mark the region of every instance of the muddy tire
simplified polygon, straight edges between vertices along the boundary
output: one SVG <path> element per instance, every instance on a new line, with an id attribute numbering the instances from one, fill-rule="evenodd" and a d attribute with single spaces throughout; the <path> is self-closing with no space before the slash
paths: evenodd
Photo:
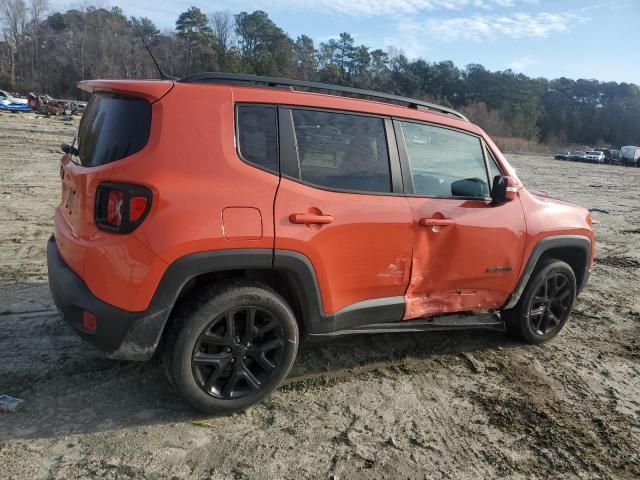
<path id="1" fill-rule="evenodd" d="M 572 310 L 577 294 L 576 279 L 572 268 L 565 262 L 555 259 L 545 259 L 536 268 L 531 276 L 523 294 L 514 308 L 501 312 L 508 334 L 518 340 L 533 344 L 544 343 L 557 335 L 564 326 Z"/>
<path id="2" fill-rule="evenodd" d="M 278 387 L 289 372 L 296 358 L 299 340 L 298 326 L 292 310 L 283 298 L 271 288 L 254 282 L 238 281 L 199 290 L 181 306 L 167 335 L 169 340 L 164 353 L 164 367 L 171 384 L 194 408 L 206 413 L 227 414 L 244 409 L 258 402 Z"/>

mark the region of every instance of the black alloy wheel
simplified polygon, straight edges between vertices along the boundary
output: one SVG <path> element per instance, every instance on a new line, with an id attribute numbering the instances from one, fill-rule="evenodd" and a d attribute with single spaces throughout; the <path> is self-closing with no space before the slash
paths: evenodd
<path id="1" fill-rule="evenodd" d="M 168 379 L 177 392 L 195 408 L 209 414 L 228 414 L 242 410 L 260 401 L 276 389 L 289 373 L 296 359 L 299 342 L 299 328 L 295 315 L 286 300 L 270 286 L 247 279 L 238 279 L 203 287 L 186 297 L 174 314 L 166 336 L 167 342 L 163 349 L 163 362 Z"/>
<path id="2" fill-rule="evenodd" d="M 571 266 L 564 261 L 552 258 L 547 258 L 541 260 L 530 277 L 520 299 L 514 307 L 502 310 L 501 314 L 508 334 L 518 340 L 533 344 L 540 344 L 549 340 L 559 333 L 567 322 L 572 310 L 577 294 L 577 283 L 575 274 Z"/>
<path id="3" fill-rule="evenodd" d="M 544 336 L 563 325 L 570 312 L 573 299 L 573 292 L 571 286 L 570 280 L 563 272 L 556 272 L 547 277 L 532 298 L 529 310 L 529 320 L 531 328 L 537 335 Z"/>
<path id="4" fill-rule="evenodd" d="M 281 362 L 285 338 L 282 328 L 270 312 L 257 306 L 246 306 L 238 308 L 232 308 L 218 316 L 202 331 L 195 344 L 191 362 L 193 374 L 197 384 L 207 394 L 222 399 L 237 399 L 259 390 L 263 384 L 267 383 L 273 376 Z"/>

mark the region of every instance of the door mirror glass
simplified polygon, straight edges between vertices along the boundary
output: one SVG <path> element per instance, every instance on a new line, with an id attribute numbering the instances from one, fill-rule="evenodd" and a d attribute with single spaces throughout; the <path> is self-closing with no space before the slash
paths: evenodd
<path id="1" fill-rule="evenodd" d="M 496 175 L 493 180 L 493 184 L 491 193 L 492 203 L 497 204 L 504 203 L 515 199 L 517 192 L 517 188 L 512 184 L 514 183 L 509 176 Z"/>

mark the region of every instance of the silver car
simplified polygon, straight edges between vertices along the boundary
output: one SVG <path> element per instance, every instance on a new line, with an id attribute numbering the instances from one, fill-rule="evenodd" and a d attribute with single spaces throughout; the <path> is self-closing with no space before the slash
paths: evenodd
<path id="1" fill-rule="evenodd" d="M 603 152 L 599 151 L 587 151 L 586 154 L 586 160 L 591 163 L 604 164 L 605 158 L 605 156 Z"/>

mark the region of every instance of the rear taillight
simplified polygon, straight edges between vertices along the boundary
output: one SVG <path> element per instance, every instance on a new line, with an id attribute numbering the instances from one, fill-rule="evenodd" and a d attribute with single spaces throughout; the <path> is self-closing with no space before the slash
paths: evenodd
<path id="1" fill-rule="evenodd" d="M 124 198 L 124 193 L 120 191 L 111 189 L 113 190 L 109 190 L 107 197 L 107 215 L 106 220 L 107 224 L 113 227 L 120 227 L 122 223 Z"/>
<path id="2" fill-rule="evenodd" d="M 136 221 L 142 217 L 146 210 L 148 201 L 147 197 L 140 196 L 130 198 L 129 219 L 131 221 Z"/>
<path id="3" fill-rule="evenodd" d="M 152 193 L 146 186 L 109 182 L 103 182 L 98 187 L 96 192 L 95 215 L 95 223 L 100 229 L 116 233 L 128 233 L 134 230 L 143 222 L 151 207 Z"/>

